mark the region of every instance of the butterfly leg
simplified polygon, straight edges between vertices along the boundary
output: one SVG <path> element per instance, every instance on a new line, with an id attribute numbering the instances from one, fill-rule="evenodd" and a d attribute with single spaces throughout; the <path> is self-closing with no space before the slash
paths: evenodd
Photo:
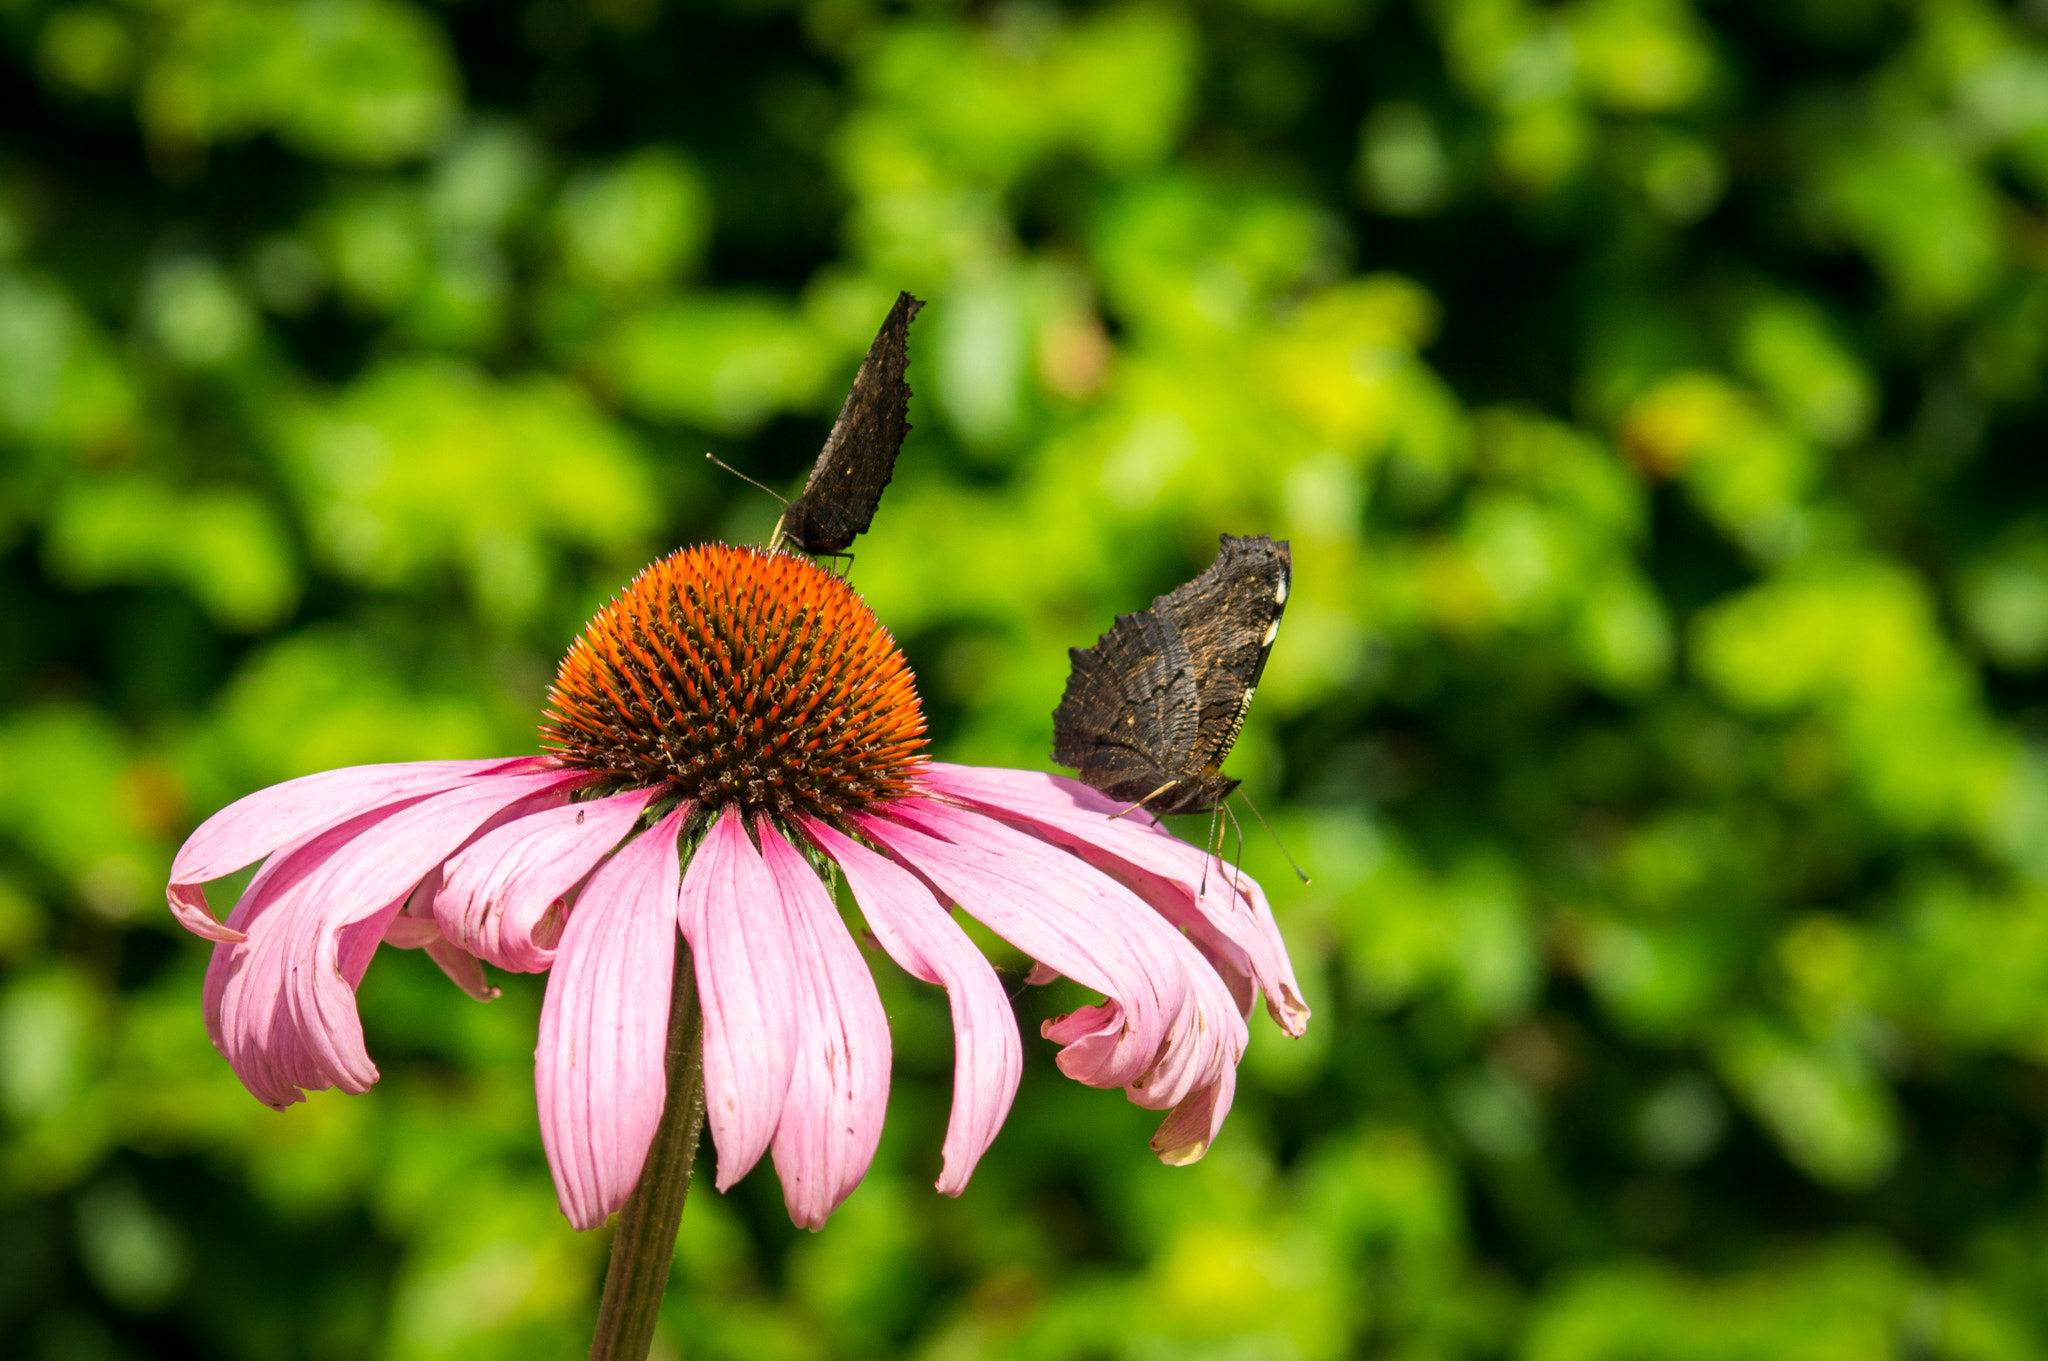
<path id="1" fill-rule="evenodd" d="M 839 568 L 837 574 L 843 579 L 850 575 L 851 566 L 855 557 L 854 553 L 824 553 L 812 555 L 816 558 L 827 558 L 834 559 Z"/>
<path id="2" fill-rule="evenodd" d="M 1198 888 L 1198 901 L 1206 896 L 1206 883 L 1210 867 L 1215 861 L 1221 843 L 1220 824 L 1220 805 L 1212 811 L 1210 828 L 1205 836 L 1203 873 Z"/>
<path id="3" fill-rule="evenodd" d="M 1139 800 L 1112 817 L 1112 821 L 1119 820 L 1142 807 L 1153 799 L 1173 788 L 1181 782 L 1178 778 L 1161 785 Z"/>
<path id="4" fill-rule="evenodd" d="M 1226 802 L 1218 805 L 1219 810 L 1228 816 L 1230 822 L 1236 832 L 1236 853 L 1233 865 L 1233 881 L 1232 886 L 1233 898 L 1241 894 L 1242 875 L 1241 868 L 1243 845 L 1243 832 L 1241 824 Z"/>

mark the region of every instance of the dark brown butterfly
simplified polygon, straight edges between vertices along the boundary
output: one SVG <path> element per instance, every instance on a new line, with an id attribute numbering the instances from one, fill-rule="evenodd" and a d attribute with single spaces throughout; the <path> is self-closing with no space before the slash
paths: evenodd
<path id="1" fill-rule="evenodd" d="M 1214 808 L 1239 786 L 1219 769 L 1239 734 L 1284 612 L 1291 579 L 1290 545 L 1266 536 L 1223 536 L 1217 559 L 1196 578 L 1153 602 L 1151 609 L 1120 616 L 1092 649 L 1071 649 L 1072 670 L 1055 718 L 1054 762 L 1075 769 L 1083 781 L 1108 795 L 1165 814 L 1199 813 Z"/>
<path id="2" fill-rule="evenodd" d="M 786 543 L 812 556 L 837 556 L 869 528 L 910 425 L 906 416 L 911 390 L 906 381 L 909 325 L 923 304 L 905 291 L 899 295 L 871 345 L 819 457 L 798 498 L 787 505 L 770 543 Z"/>

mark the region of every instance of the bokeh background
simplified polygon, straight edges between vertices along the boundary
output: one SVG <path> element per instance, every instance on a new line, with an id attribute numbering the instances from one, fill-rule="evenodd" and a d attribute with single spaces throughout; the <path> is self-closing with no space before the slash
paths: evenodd
<path id="1" fill-rule="evenodd" d="M 202 817 L 253 787 L 341 763 L 527 752 L 552 663 L 594 606 L 653 554 L 708 537 L 759 540 L 776 508 L 702 455 L 793 487 L 896 289 L 930 299 L 914 333 L 915 432 L 852 574 L 913 659 L 943 757 L 1043 768 L 1066 652 L 1208 562 L 1219 530 L 1291 537 L 1298 588 L 1233 768 L 1316 879 L 1302 889 L 1256 833 L 1242 857 L 1271 889 L 1317 1016 L 1299 1043 L 1257 1018 L 1236 1113 L 1204 1164 L 1166 1170 L 1145 1151 L 1153 1116 L 1058 1078 L 1040 1040 L 1015 1113 L 962 1200 L 933 1194 L 952 1052 L 942 997 L 876 959 L 899 1053 L 888 1133 L 874 1172 L 819 1236 L 791 1230 L 770 1172 L 690 1202 L 660 1345 L 664 1357 L 1604 1361 L 2036 1357 L 2048 1352 L 2048 474 L 2048 4 L 1949 0 L 1146 0 L 1097 4 L 745 0 L 3 0 L 0 65 L 0 1353 L 32 1359 L 565 1357 L 584 1348 L 606 1245 L 557 1214 L 530 1095 L 539 979 L 479 1006 L 414 953 L 381 954 L 360 999 L 382 1084 L 273 1114 L 242 1091 L 201 1030 L 202 943 L 173 930 L 160 894 L 172 849 Z M 1019 989 L 1026 1035 L 1074 996 Z"/>

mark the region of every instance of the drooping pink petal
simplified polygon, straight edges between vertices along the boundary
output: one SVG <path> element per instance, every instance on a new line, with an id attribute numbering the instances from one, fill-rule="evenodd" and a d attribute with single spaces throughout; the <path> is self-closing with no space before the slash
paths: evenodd
<path id="1" fill-rule="evenodd" d="M 420 949 L 444 938 L 434 919 L 406 915 L 402 912 L 391 920 L 384 933 L 383 943 L 399 949 Z"/>
<path id="2" fill-rule="evenodd" d="M 1066 1015 L 1043 1022 L 1041 1036 L 1063 1047 L 1058 1062 L 1066 1075 L 1089 1085 L 1107 1087 L 1121 1085 L 1118 1079 L 1124 1075 L 1117 1065 L 1122 1061 L 1116 1047 L 1123 1030 L 1123 1009 L 1112 1001 L 1078 1008 Z"/>
<path id="3" fill-rule="evenodd" d="M 1079 782 L 1037 772 L 932 764 L 929 783 L 934 789 L 988 812 L 1022 824 L 1073 849 L 1098 868 L 1117 875 L 1144 900 L 1186 933 L 1227 982 L 1243 1013 L 1249 1015 L 1255 986 L 1264 986 L 1274 1018 L 1295 1034 L 1306 1019 L 1284 946 L 1269 917 L 1263 925 L 1241 888 L 1256 885 L 1177 837 L 1143 809 L 1118 818 L 1125 808 Z"/>
<path id="4" fill-rule="evenodd" d="M 350 767 L 306 775 L 250 794 L 212 815 L 187 839 L 175 857 L 167 889 L 168 904 L 182 926 L 215 942 L 239 940 L 239 933 L 221 924 L 209 909 L 201 884 L 242 868 L 280 848 L 382 805 L 439 792 L 476 776 L 519 773 L 552 767 L 550 758 L 525 758 L 416 762 Z"/>
<path id="5" fill-rule="evenodd" d="M 442 883 L 444 866 L 435 866 L 410 892 L 399 912 L 385 928 L 381 942 L 400 949 L 422 948 L 443 937 L 434 918 L 432 905 Z"/>
<path id="6" fill-rule="evenodd" d="M 435 919 L 433 905 L 441 889 L 445 867 L 437 866 L 411 892 L 400 911 L 383 930 L 382 943 L 401 949 L 423 949 L 450 980 L 472 997 L 481 1001 L 495 1000 L 500 994 L 498 989 L 490 985 L 476 956 L 447 940 Z"/>
<path id="7" fill-rule="evenodd" d="M 1172 1033 L 1152 1066 L 1125 1087 L 1132 1102 L 1148 1109 L 1169 1109 L 1181 1103 L 1192 1091 L 1215 1082 L 1223 1071 L 1233 1069 L 1241 1058 L 1248 1038 L 1242 1017 L 1221 978 L 1190 963 L 1194 979 L 1190 1004 L 1178 1016 Z M 1228 1022 L 1218 1025 L 1218 1019 L 1227 1016 Z"/>
<path id="8" fill-rule="evenodd" d="M 1151 1146 L 1162 1162 L 1175 1167 L 1192 1163 L 1205 1155 L 1221 1127 L 1234 1099 L 1236 1069 L 1234 1065 L 1224 1069 L 1215 1082 L 1187 1096 L 1172 1111 L 1151 1140 Z"/>
<path id="9" fill-rule="evenodd" d="M 240 987 L 237 981 L 249 965 L 253 951 L 243 942 L 257 920 L 293 898 L 314 873 L 355 838 L 409 804 L 398 804 L 368 811 L 272 853 L 249 883 L 227 920 L 238 940 L 214 945 L 202 993 L 202 1013 L 211 1042 L 258 1099 L 279 1109 L 302 1098 L 301 1091 L 281 1075 L 286 1071 L 311 1071 L 310 1061 L 291 1026 L 273 1024 L 283 1007 L 279 992 Z"/>
<path id="10" fill-rule="evenodd" d="M 1260 955 L 1253 954 L 1255 974 L 1264 988 L 1268 1012 L 1283 1032 L 1294 1039 L 1304 1034 L 1312 1013 L 1302 994 L 1267 896 L 1257 880 L 1240 874 L 1234 881 L 1260 932 L 1277 951 L 1277 962 L 1270 965 L 1260 963 Z M 1221 867 L 1212 859 L 1212 873 L 1221 873 Z"/>
<path id="11" fill-rule="evenodd" d="M 400 905 L 412 886 L 500 813 L 528 798 L 580 782 L 584 776 L 557 768 L 469 781 L 394 815 L 329 862 L 321 883 L 307 887 L 306 900 L 325 903 L 325 913 L 301 912 L 292 919 L 292 958 L 308 966 L 290 970 L 284 994 L 322 1069 L 343 1091 L 362 1091 L 376 1080 L 377 1070 L 364 1049 L 354 994 L 393 908 L 376 906 L 382 901 Z"/>
<path id="12" fill-rule="evenodd" d="M 763 858 L 788 917 L 795 954 L 798 989 L 792 1001 L 798 1022 L 796 1056 L 785 1104 L 772 1143 L 774 1162 L 792 1222 L 816 1231 L 866 1174 L 879 1143 L 887 1104 L 892 1050 L 887 1018 L 868 968 L 816 871 L 764 816 L 754 823 Z"/>
<path id="13" fill-rule="evenodd" d="M 658 787 L 629 791 L 606 798 L 565 804 L 515 819 L 477 838 L 449 861 L 443 887 L 432 903 L 442 933 L 451 942 L 503 969 L 535 973 L 550 967 L 562 913 L 549 910 L 621 842 L 660 791 Z"/>
<path id="14" fill-rule="evenodd" d="M 1105 1018 L 1096 1035 L 1061 1053 L 1062 1070 L 1091 1085 L 1122 1086 L 1151 1066 L 1187 999 L 1188 975 L 1181 957 L 1187 943 L 1124 888 L 1062 851 L 992 819 L 922 799 L 904 799 L 888 805 L 889 816 L 857 815 L 855 824 L 1013 945 L 1111 999 L 1116 1014 Z"/>
<path id="15" fill-rule="evenodd" d="M 1204 1044 L 1199 1032 L 1204 1022 L 1200 1009 L 1184 1010 L 1174 1038 L 1162 1049 L 1159 1063 L 1125 1088 L 1133 1103 L 1152 1109 L 1171 1109 L 1151 1144 L 1162 1160 L 1174 1165 L 1193 1162 L 1203 1156 L 1228 1111 L 1242 1049 L 1242 1037 L 1219 1044 Z M 1105 1006 L 1084 1007 L 1044 1025 L 1043 1034 L 1052 1041 L 1070 1046 L 1067 1052 L 1082 1056 L 1064 1070 L 1079 1080 L 1089 1080 L 1082 1070 L 1113 1023 L 1115 1009 Z"/>
<path id="16" fill-rule="evenodd" d="M 1009 904 L 995 903 L 1006 919 L 983 918 L 990 927 L 1037 957 L 1111 998 L 1108 1002 L 1047 1023 L 1043 1033 L 1067 1046 L 1058 1057 L 1063 1073 L 1094 1086 L 1123 1085 L 1133 1102 L 1159 1110 L 1180 1104 L 1191 1093 L 1217 1082 L 1240 1061 L 1247 1039 L 1243 1017 L 1220 976 L 1185 938 L 1119 884 L 1091 870 L 1059 847 L 988 817 L 925 800 L 899 800 L 888 809 L 892 817 L 863 819 L 865 829 L 950 894 L 962 879 L 962 854 L 1024 886 Z M 1159 1010 L 1164 1032 L 1142 1051 L 1130 1039 L 1137 1027 L 1137 1007 L 1115 988 L 1103 986 L 1062 955 L 1078 943 L 1085 947 L 1114 939 L 1120 930 L 1155 976 L 1178 975 L 1175 1005 Z M 1076 894 L 1090 897 L 1078 938 L 1046 937 L 1041 926 L 1070 907 Z M 915 822 L 932 835 L 919 844 L 905 837 L 901 822 Z M 962 904 L 978 915 L 991 900 L 987 884 L 977 886 L 983 898 Z M 1038 935 L 1043 944 L 1009 937 L 1019 929 Z M 1097 963 L 1084 953 L 1078 959 L 1092 971 Z"/>
<path id="17" fill-rule="evenodd" d="M 1257 882 L 1178 838 L 1143 810 L 1118 819 L 1123 806 L 1078 781 L 1050 774 L 932 762 L 926 768 L 926 781 L 933 789 L 996 816 L 1026 822 L 1052 839 L 1074 848 L 1096 865 L 1120 874 L 1153 907 L 1188 932 L 1230 982 L 1234 973 L 1247 972 L 1264 992 L 1270 1014 L 1286 1034 L 1300 1036 L 1310 1016 L 1268 901 Z"/>
<path id="18" fill-rule="evenodd" d="M 535 1077 L 542 1136 L 563 1213 L 579 1231 L 597 1227 L 628 1198 L 638 1180 L 666 1102 L 665 1050 L 672 995 L 681 871 L 677 838 L 689 807 L 686 803 L 620 850 L 591 878 L 564 930 L 548 980 L 536 1048 Z"/>
<path id="19" fill-rule="evenodd" d="M 451 981 L 473 998 L 480 1001 L 491 1001 L 499 998 L 500 990 L 489 983 L 479 959 L 460 946 L 448 941 L 437 933 L 435 938 L 424 945 L 425 952 Z"/>
<path id="20" fill-rule="evenodd" d="M 956 1052 L 953 1099 L 937 1190 L 957 1197 L 1008 1115 L 1023 1072 L 1023 1053 L 1013 1011 L 994 969 L 922 881 L 904 869 L 815 819 L 797 818 L 811 841 L 838 864 L 878 942 L 912 976 L 947 988 Z"/>
<path id="21" fill-rule="evenodd" d="M 223 1040 L 238 1071 L 266 1065 L 279 1086 L 253 1092 L 275 1105 L 297 1100 L 301 1089 L 333 1086 L 359 1093 L 376 1081 L 377 1070 L 365 1051 L 353 993 L 372 954 L 417 883 L 501 810 L 582 777 L 556 768 L 468 781 L 383 816 L 381 808 L 363 816 L 367 825 L 313 863 L 302 850 L 290 858 L 307 867 L 289 886 L 263 896 L 242 921 L 248 939 L 230 946 L 221 991 Z"/>
<path id="22" fill-rule="evenodd" d="M 718 1153 L 716 1186 L 722 1193 L 749 1171 L 767 1149 L 782 1118 L 796 1060 L 798 1025 L 792 1004 L 798 988 L 795 947 L 778 888 L 737 813 L 729 807 L 719 815 L 696 852 L 683 879 L 679 920 L 682 934 L 691 944 L 704 1018 L 704 1081 L 706 1115 Z"/>

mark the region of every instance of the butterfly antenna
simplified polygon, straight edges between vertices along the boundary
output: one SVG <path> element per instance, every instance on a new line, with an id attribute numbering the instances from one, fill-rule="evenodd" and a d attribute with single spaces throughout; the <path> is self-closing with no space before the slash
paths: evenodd
<path id="1" fill-rule="evenodd" d="M 1112 817 L 1112 821 L 1118 820 L 1143 807 L 1153 799 L 1173 788 L 1180 782 L 1178 778 L 1163 784 L 1139 800 L 1133 803 Z"/>
<path id="2" fill-rule="evenodd" d="M 772 496 L 785 507 L 790 505 L 788 499 L 764 484 L 726 463 L 714 454 L 707 451 L 705 458 L 722 469 Z"/>
<path id="3" fill-rule="evenodd" d="M 1240 790 L 1239 794 L 1267 832 L 1288 862 L 1302 884 L 1306 886 L 1311 883 L 1310 877 L 1295 860 L 1264 818 L 1252 800 Z"/>

